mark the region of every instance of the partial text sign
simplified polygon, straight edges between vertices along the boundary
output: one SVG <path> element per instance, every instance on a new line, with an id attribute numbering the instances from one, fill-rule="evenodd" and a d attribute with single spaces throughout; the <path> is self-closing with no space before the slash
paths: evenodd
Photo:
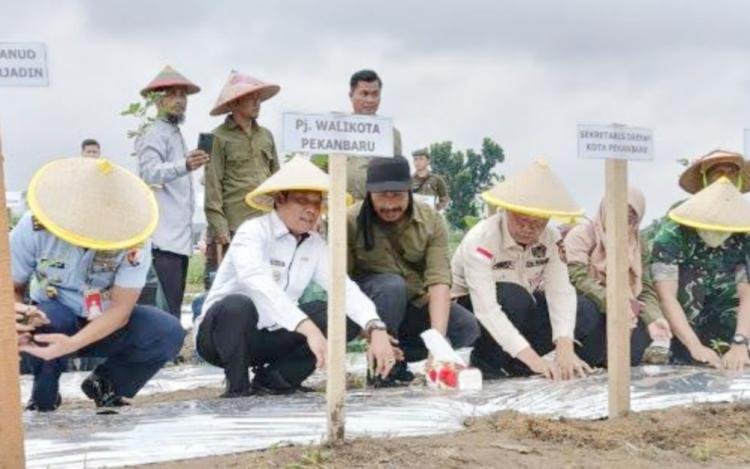
<path id="1" fill-rule="evenodd" d="M 317 114 L 283 113 L 283 147 L 285 152 L 290 153 L 295 152 L 313 154 L 341 154 L 374 157 L 393 157 L 393 130 L 392 119 L 383 117 L 343 114 Z"/>
<path id="2" fill-rule="evenodd" d="M 48 86 L 49 82 L 45 43 L 18 43 L 0 42 L 0 86 Z"/>
<path id="3" fill-rule="evenodd" d="M 631 127 L 616 124 L 612 125 L 592 125 L 580 124 L 577 129 L 578 147 L 578 157 L 585 159 L 614 159 L 637 160 L 653 160 L 653 133 L 650 129 Z"/>

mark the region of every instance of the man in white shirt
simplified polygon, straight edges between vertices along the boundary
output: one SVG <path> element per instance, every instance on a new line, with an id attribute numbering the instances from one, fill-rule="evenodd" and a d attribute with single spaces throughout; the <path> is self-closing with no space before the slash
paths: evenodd
<path id="1" fill-rule="evenodd" d="M 208 362 L 224 369 L 227 382 L 225 397 L 247 396 L 256 393 L 285 394 L 302 389 L 301 384 L 316 368 L 324 368 L 326 360 L 326 304 L 320 301 L 299 305 L 297 301 L 312 280 L 327 289 L 328 283 L 328 250 L 325 242 L 314 229 L 322 209 L 323 197 L 328 187 L 328 176 L 309 162 L 299 157 L 289 162 L 246 197 L 246 202 L 254 208 L 271 212 L 266 215 L 244 222 L 237 231 L 215 278 L 195 327 L 197 352 Z M 352 339 L 363 330 L 380 376 L 387 376 L 396 359 L 392 342 L 372 303 L 351 280 L 346 277 L 347 339 Z M 252 385 L 249 379 L 248 367 L 253 367 L 254 375 Z"/>

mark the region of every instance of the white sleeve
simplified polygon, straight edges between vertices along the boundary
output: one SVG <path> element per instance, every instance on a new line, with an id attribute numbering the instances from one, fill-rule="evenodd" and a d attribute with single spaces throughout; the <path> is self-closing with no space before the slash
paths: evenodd
<path id="1" fill-rule="evenodd" d="M 552 337 L 553 343 L 557 338 L 564 337 L 573 339 L 576 322 L 577 298 L 576 290 L 570 282 L 567 264 L 559 257 L 559 247 L 553 243 L 548 246 L 551 251 L 549 261 L 544 270 L 544 291 L 547 302 L 552 331 Z"/>
<path id="2" fill-rule="evenodd" d="M 362 292 L 358 285 L 345 275 L 345 288 L 346 308 L 347 316 L 364 329 L 369 321 L 379 319 L 374 303 Z M 320 244 L 322 252 L 317 257 L 317 263 L 314 275 L 315 281 L 328 292 L 329 286 L 328 250 L 326 244 L 322 242 Z"/>
<path id="3" fill-rule="evenodd" d="M 307 317 L 274 280 L 269 265 L 267 239 L 263 224 L 259 223 L 247 223 L 241 227 L 232 240 L 231 246 L 227 253 L 237 273 L 239 280 L 259 311 L 268 312 L 275 322 L 290 331 L 295 331 L 299 324 Z"/>

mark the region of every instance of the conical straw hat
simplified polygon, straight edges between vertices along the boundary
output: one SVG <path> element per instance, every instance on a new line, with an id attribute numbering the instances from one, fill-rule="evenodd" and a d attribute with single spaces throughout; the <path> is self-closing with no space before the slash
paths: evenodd
<path id="1" fill-rule="evenodd" d="M 529 215 L 547 218 L 553 217 L 560 218 L 575 218 L 582 215 L 583 211 L 574 201 L 572 197 L 562 182 L 551 170 L 548 164 L 542 159 L 538 159 L 526 170 L 505 180 L 481 195 L 487 203 L 509 210 Z"/>
<path id="2" fill-rule="evenodd" d="M 140 94 L 145 97 L 149 92 L 162 90 L 166 88 L 181 86 L 186 88 L 186 94 L 194 94 L 199 92 L 200 88 L 170 66 L 168 64 L 146 87 L 141 90 Z"/>
<path id="3" fill-rule="evenodd" d="M 153 193 L 143 181 L 131 172 L 105 159 L 94 159 L 82 157 L 75 157 L 51 161 L 38 170 L 33 176 L 28 189 L 28 203 L 36 219 L 49 231 L 58 237 L 76 246 L 99 250 L 117 250 L 130 248 L 146 240 L 153 233 L 158 221 L 158 208 Z"/>
<path id="4" fill-rule="evenodd" d="M 259 93 L 259 97 L 260 101 L 264 101 L 276 95 L 281 90 L 278 85 L 266 83 L 251 76 L 232 71 L 217 100 L 213 109 L 210 111 L 210 115 L 215 116 L 230 112 L 229 103 L 236 100 L 253 93 Z"/>
<path id="5" fill-rule="evenodd" d="M 669 218 L 682 225 L 699 229 L 724 232 L 750 232 L 750 203 L 744 199 L 739 191 L 729 179 L 723 177 L 699 192 L 683 203 L 669 212 Z"/>
<path id="6" fill-rule="evenodd" d="M 750 168 L 741 154 L 734 152 L 717 149 L 707 154 L 696 158 L 690 165 L 681 175 L 679 181 L 680 187 L 689 193 L 694 194 L 704 188 L 704 172 L 714 165 L 721 163 L 729 163 L 734 164 L 738 168 L 742 183 L 741 188 L 741 192 L 746 192 L 750 191 Z"/>
<path id="7" fill-rule="evenodd" d="M 287 191 L 319 191 L 325 195 L 329 189 L 329 175 L 303 157 L 295 156 L 278 171 L 271 176 L 259 186 L 245 197 L 246 203 L 253 208 L 264 211 L 272 211 L 274 206 L 273 195 L 278 192 Z M 347 204 L 352 202 L 351 196 L 347 195 Z"/>

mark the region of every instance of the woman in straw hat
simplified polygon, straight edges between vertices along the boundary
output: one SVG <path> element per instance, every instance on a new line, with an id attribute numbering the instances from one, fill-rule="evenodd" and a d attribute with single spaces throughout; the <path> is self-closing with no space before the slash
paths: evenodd
<path id="1" fill-rule="evenodd" d="M 151 262 L 149 238 L 157 224 L 158 210 L 151 190 L 132 173 L 103 159 L 76 157 L 51 161 L 36 172 L 28 188 L 30 212 L 23 216 L 10 235 L 13 281 L 18 303 L 28 294 L 30 302 L 27 306 L 17 305 L 16 310 L 32 318 L 32 327 L 21 340 L 20 350 L 30 355 L 34 384 L 28 410 L 51 411 L 59 405 L 58 380 L 69 356 L 108 357 L 82 384 L 83 391 L 98 407 L 125 405 L 124 397 L 133 397 L 164 363 L 176 356 L 182 345 L 184 332 L 178 320 L 153 307 L 136 305 Z M 45 325 L 33 320 L 43 313 Z"/>
<path id="2" fill-rule="evenodd" d="M 208 239 L 206 253 L 205 286 L 208 291 L 218 266 L 219 253 L 225 251 L 233 234 L 244 221 L 263 213 L 247 205 L 244 200 L 245 196 L 280 168 L 272 132 L 258 124 L 261 103 L 276 95 L 280 89 L 278 85 L 266 83 L 247 75 L 232 71 L 210 114 L 216 116 L 229 113 L 224 122 L 213 131 L 214 138 L 211 159 L 205 169 L 205 209 L 208 226 Z"/>
<path id="3" fill-rule="evenodd" d="M 476 341 L 471 357 L 472 365 L 477 366 L 487 378 L 540 374 L 551 379 L 569 379 L 591 372 L 590 364 L 602 363 L 603 352 L 600 338 L 603 333 L 603 320 L 592 302 L 584 297 L 578 297 L 569 279 L 559 232 L 547 224 L 551 217 L 569 219 L 581 216 L 583 212 L 575 203 L 566 188 L 544 161 L 538 160 L 523 172 L 507 179 L 483 194 L 484 201 L 502 210 L 473 227 L 462 241 L 452 259 L 453 282 L 452 295 L 474 312 L 482 327 L 482 336 Z M 556 352 L 554 362 L 549 362 L 541 357 L 552 350 Z"/>
<path id="4" fill-rule="evenodd" d="M 297 301 L 312 280 L 325 288 L 329 285 L 327 259 L 328 252 L 325 242 L 314 229 L 323 208 L 323 197 L 329 186 L 328 176 L 314 165 L 301 157 L 295 157 L 245 198 L 249 205 L 268 214 L 243 223 L 237 231 L 221 265 L 195 325 L 197 351 L 208 362 L 224 369 L 227 385 L 223 397 L 246 396 L 255 393 L 287 394 L 302 389 L 301 384 L 315 369 L 324 367 L 326 360 L 326 304 L 320 301 L 301 305 Z M 348 340 L 363 330 L 369 342 L 380 375 L 386 376 L 395 362 L 394 349 L 373 304 L 350 279 L 346 277 L 347 329 Z M 253 383 L 249 381 L 248 367 L 254 370 Z"/>
<path id="5" fill-rule="evenodd" d="M 652 250 L 651 269 L 664 313 L 676 337 L 672 344 L 675 363 L 708 363 L 715 367 L 741 371 L 750 361 L 748 357 L 748 338 L 750 334 L 750 286 L 748 282 L 748 253 L 750 249 L 750 206 L 732 181 L 722 177 L 668 213 L 669 220 L 662 225 L 655 237 Z M 715 348 L 723 349 L 728 344 L 730 349 L 721 357 Z"/>
<path id="6" fill-rule="evenodd" d="M 633 331 L 631 337 L 631 365 L 636 366 L 640 363 L 646 349 L 653 339 L 668 348 L 671 333 L 669 325 L 663 316 L 648 268 L 643 269 L 643 263 L 647 255 L 639 235 L 639 226 L 644 215 L 646 206 L 645 197 L 641 191 L 632 187 L 628 191 L 628 245 L 630 300 L 632 325 Z M 606 313 L 606 253 L 605 204 L 602 200 L 597 216 L 589 223 L 580 224 L 571 229 L 564 240 L 570 278 L 578 293 L 593 301 L 601 314 Z M 606 341 L 606 335 L 601 336 L 602 341 Z"/>

